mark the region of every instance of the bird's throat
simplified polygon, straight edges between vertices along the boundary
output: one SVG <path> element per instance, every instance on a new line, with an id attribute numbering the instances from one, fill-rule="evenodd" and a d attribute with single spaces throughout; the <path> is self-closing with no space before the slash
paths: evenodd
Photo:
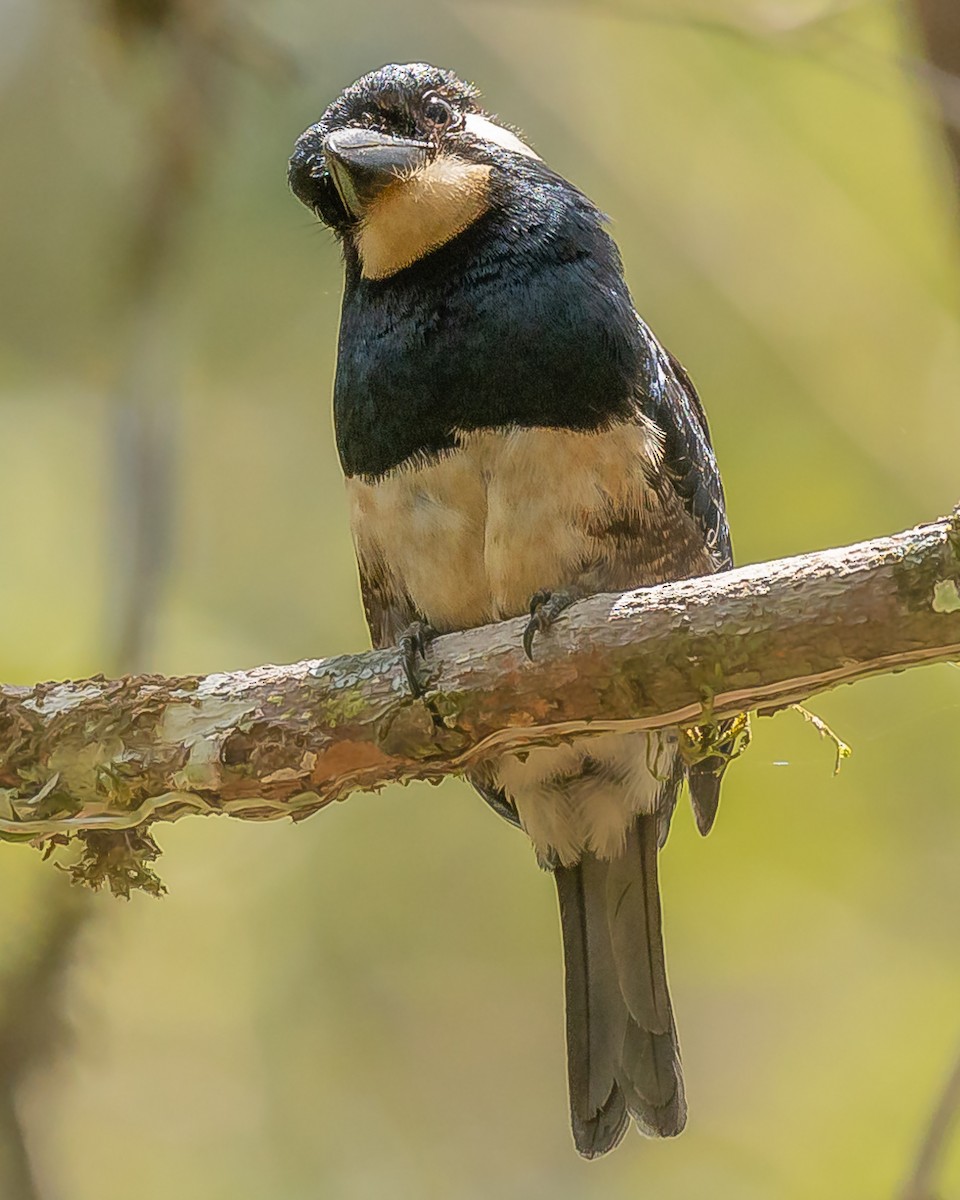
<path id="1" fill-rule="evenodd" d="M 359 226 L 355 237 L 363 278 L 384 279 L 411 265 L 463 232 L 488 209 L 490 167 L 471 163 L 450 155 L 437 157 L 407 178 L 400 179 L 386 189 L 371 206 Z"/>

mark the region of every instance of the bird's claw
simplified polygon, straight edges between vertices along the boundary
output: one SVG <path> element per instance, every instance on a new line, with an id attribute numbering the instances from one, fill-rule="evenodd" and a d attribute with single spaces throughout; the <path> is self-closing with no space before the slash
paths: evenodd
<path id="1" fill-rule="evenodd" d="M 398 640 L 401 664 L 408 686 L 414 698 L 419 699 L 426 690 L 418 675 L 418 663 L 425 659 L 428 645 L 437 635 L 437 631 L 425 622 L 417 620 L 407 627 Z"/>
<path id="2" fill-rule="evenodd" d="M 533 661 L 533 647 L 534 639 L 538 633 L 545 633 L 555 622 L 562 612 L 579 598 L 578 593 L 569 589 L 554 591 L 543 589 L 536 592 L 530 600 L 530 615 L 522 637 L 522 645 L 527 658 Z"/>

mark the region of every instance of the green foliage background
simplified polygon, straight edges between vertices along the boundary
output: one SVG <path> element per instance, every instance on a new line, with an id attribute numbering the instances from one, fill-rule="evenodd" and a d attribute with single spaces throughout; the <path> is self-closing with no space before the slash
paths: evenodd
<path id="1" fill-rule="evenodd" d="M 69 1042 L 20 1100 L 42 1186 L 66 1200 L 435 1197 L 875 1198 L 896 1193 L 960 1039 L 959 671 L 939 666 L 867 683 L 821 698 L 814 706 L 855 749 L 837 779 L 831 749 L 794 713 L 756 722 L 753 748 L 729 773 L 717 831 L 703 843 L 682 811 L 662 860 L 667 947 L 688 1080 L 690 1124 L 680 1141 L 655 1145 L 634 1136 L 602 1163 L 580 1163 L 567 1131 L 559 936 L 553 891 L 525 843 L 459 782 L 358 797 L 298 827 L 192 819 L 159 831 L 167 899 L 96 897 L 68 979 Z M 149 665 L 162 672 L 217 670 L 359 649 L 365 642 L 329 410 L 339 288 L 337 250 L 285 190 L 285 161 L 294 139 L 346 82 L 385 61 L 434 60 L 478 81 L 491 104 L 611 214 L 638 307 L 694 375 L 711 417 L 740 561 L 785 555 L 890 532 L 944 512 L 960 498 L 958 223 L 947 162 L 923 92 L 900 68 L 918 49 L 896 6 L 868 2 L 825 24 L 793 28 L 826 7 L 811 0 L 658 5 L 562 3 L 358 0 L 350 5 L 284 0 L 243 10 L 302 63 L 302 78 L 282 87 L 225 66 L 219 132 L 168 293 L 161 355 L 177 446 L 175 551 Z M 90 8 L 54 0 L 10 0 L 0 12 L 0 441 L 3 475 L 0 678 L 15 683 L 107 671 L 106 598 L 113 564 L 109 388 L 119 322 L 112 303 L 120 244 L 151 149 L 150 106 L 161 91 L 165 57 L 157 45 L 124 50 Z M 24 847 L 0 846 L 0 974 L 30 954 L 56 873 Z M 960 1146 L 953 1147 L 942 1190 L 960 1196 Z"/>

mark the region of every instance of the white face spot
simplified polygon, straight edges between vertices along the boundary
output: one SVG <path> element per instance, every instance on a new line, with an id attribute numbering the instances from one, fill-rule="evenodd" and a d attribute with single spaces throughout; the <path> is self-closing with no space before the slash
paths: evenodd
<path id="1" fill-rule="evenodd" d="M 486 141 L 527 157 L 539 160 L 540 157 L 513 132 L 498 125 L 487 118 L 475 113 L 470 113 L 465 116 L 464 129 L 480 140 Z"/>

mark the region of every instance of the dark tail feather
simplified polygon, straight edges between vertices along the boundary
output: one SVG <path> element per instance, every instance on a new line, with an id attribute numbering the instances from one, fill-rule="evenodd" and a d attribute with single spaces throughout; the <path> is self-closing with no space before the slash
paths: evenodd
<path id="1" fill-rule="evenodd" d="M 631 1115 L 643 1133 L 653 1136 L 674 1136 L 684 1128 L 686 1110 L 678 1044 L 665 975 L 657 870 L 657 818 L 641 816 L 628 836 L 623 856 L 608 862 L 585 854 L 577 866 L 556 868 L 565 959 L 568 1066 L 572 1128 L 577 1150 L 587 1158 L 597 1157 L 620 1142 Z"/>
<path id="2" fill-rule="evenodd" d="M 741 718 L 732 718 L 720 723 L 720 733 L 731 733 L 730 737 L 718 744 L 720 753 L 694 763 L 688 769 L 689 790 L 698 830 L 704 837 L 710 832 L 716 818 L 720 796 L 720 790 L 723 774 L 742 738 L 746 738 L 742 745 L 749 741 L 749 726 L 745 727 Z"/>
<path id="3" fill-rule="evenodd" d="M 698 829 L 701 835 L 706 836 L 712 828 L 716 818 L 719 804 L 722 776 L 727 761 L 717 755 L 693 765 L 689 770 L 688 778 L 691 801 Z"/>

